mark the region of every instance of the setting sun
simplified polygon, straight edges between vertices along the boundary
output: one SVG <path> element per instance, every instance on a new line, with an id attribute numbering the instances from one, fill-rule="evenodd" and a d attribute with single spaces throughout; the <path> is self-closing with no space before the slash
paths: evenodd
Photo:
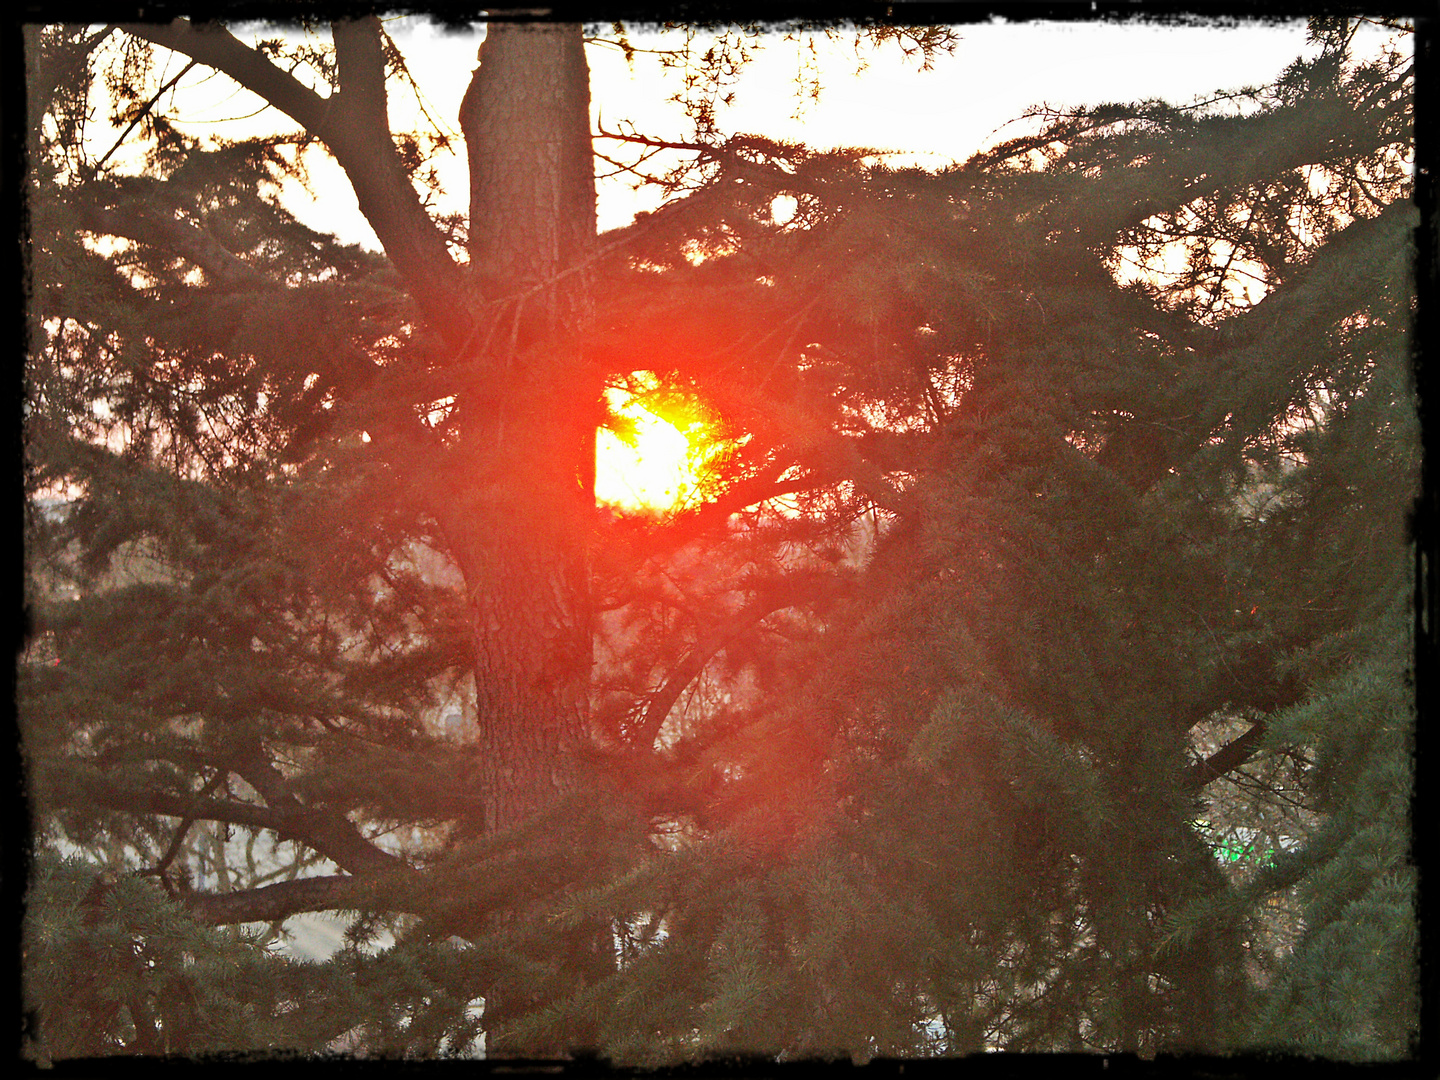
<path id="1" fill-rule="evenodd" d="M 636 398 L 619 389 L 607 390 L 612 422 L 597 433 L 595 488 L 596 502 L 637 510 L 668 511 L 684 503 L 695 491 L 706 455 L 698 444 L 705 426 L 700 419 L 672 414 L 667 420 Z"/>

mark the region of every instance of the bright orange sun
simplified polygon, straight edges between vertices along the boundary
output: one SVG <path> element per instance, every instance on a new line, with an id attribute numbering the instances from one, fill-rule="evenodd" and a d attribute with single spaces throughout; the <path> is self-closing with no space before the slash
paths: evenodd
<path id="1" fill-rule="evenodd" d="M 610 425 L 597 431 L 595 489 L 596 502 L 632 510 L 669 511 L 680 507 L 694 497 L 709 455 L 704 421 L 684 410 L 664 409 L 668 416 L 661 416 L 628 391 L 611 388 L 606 393 L 612 419 Z"/>

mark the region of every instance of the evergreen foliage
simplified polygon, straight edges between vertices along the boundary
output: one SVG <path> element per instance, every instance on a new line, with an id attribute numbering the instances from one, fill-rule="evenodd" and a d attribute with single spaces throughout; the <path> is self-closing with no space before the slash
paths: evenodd
<path id="1" fill-rule="evenodd" d="M 33 1057 L 291 1051 L 426 1057 L 559 1044 L 642 1065 L 747 1053 L 779 1058 L 959 1055 L 982 1050 L 1179 1052 L 1262 1048 L 1360 1059 L 1405 1058 L 1418 1023 L 1414 866 L 1409 862 L 1413 659 L 1410 509 L 1418 483 L 1418 426 L 1409 376 L 1414 303 L 1409 47 L 1364 64 L 1348 55 L 1351 22 L 1315 19 L 1313 48 L 1273 86 L 1201 105 L 1119 104 L 1042 116 L 1037 131 L 939 173 L 885 167 L 864 150 L 823 153 L 754 136 L 721 138 L 705 108 L 666 207 L 603 239 L 590 274 L 586 370 L 707 418 L 716 441 L 697 497 L 665 514 L 597 509 L 585 541 L 596 644 L 587 747 L 572 748 L 577 778 L 557 804 L 514 827 L 486 830 L 475 739 L 438 721 L 477 697 L 470 580 L 443 512 L 462 484 L 508 483 L 472 472 L 464 416 L 519 408 L 456 359 L 435 324 L 436 297 L 415 295 L 389 260 L 302 227 L 276 194 L 313 134 L 201 145 L 163 117 L 142 38 L 55 26 L 30 37 L 32 324 L 26 422 L 30 644 L 19 665 L 19 704 L 37 856 L 27 897 L 25 975 Z M 91 93 L 138 132 L 147 157 L 127 172 L 97 159 L 82 137 Z M 347 939 L 329 959 L 299 960 L 280 946 L 307 912 L 343 913 Z M 337 83 L 332 56 L 275 41 L 261 50 Z M 565 383 L 526 391 L 624 428 Z M 614 141 L 641 157 L 662 144 L 630 133 Z"/>

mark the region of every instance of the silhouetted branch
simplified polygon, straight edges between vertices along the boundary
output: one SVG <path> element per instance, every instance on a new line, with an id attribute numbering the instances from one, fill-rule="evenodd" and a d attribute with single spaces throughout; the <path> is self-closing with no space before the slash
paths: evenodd
<path id="1" fill-rule="evenodd" d="M 1191 765 L 1186 771 L 1183 781 L 1184 786 L 1197 790 L 1249 761 L 1259 751 L 1265 732 L 1265 723 L 1261 721 L 1208 757 Z"/>
<path id="2" fill-rule="evenodd" d="M 220 894 L 193 894 L 185 899 L 187 905 L 199 921 L 214 925 L 254 922 L 278 922 L 296 914 L 318 911 L 360 908 L 372 887 L 368 881 L 346 875 L 296 879 L 252 889 Z"/>
<path id="3" fill-rule="evenodd" d="M 171 215 L 146 212 L 146 208 L 131 206 L 112 210 L 89 205 L 81 208 L 80 227 L 93 233 L 120 237 L 162 249 L 169 248 L 202 270 L 215 284 L 228 289 L 271 289 L 276 283 L 223 246 L 208 232 Z"/>
<path id="4" fill-rule="evenodd" d="M 290 823 L 290 831 L 307 842 L 318 852 L 352 873 L 399 870 L 409 868 L 405 861 L 383 851 L 367 840 L 347 817 L 339 811 L 306 807 L 295 796 L 285 778 L 256 746 L 236 764 L 236 771 L 264 797 L 269 806 L 282 812 Z"/>
<path id="5" fill-rule="evenodd" d="M 287 836 L 292 835 L 296 824 L 292 815 L 280 810 L 245 802 L 128 788 L 100 778 L 86 780 L 84 787 L 84 803 L 128 813 L 151 814 L 187 819 L 212 821 L 258 829 L 268 829 Z M 60 800 L 58 807 L 78 806 L 79 800 Z"/>
<path id="6" fill-rule="evenodd" d="M 661 687 L 653 692 L 634 738 L 634 745 L 647 749 L 652 748 L 654 741 L 676 701 L 715 655 L 769 615 L 827 595 L 818 585 L 838 585 L 839 581 L 831 576 L 818 583 L 808 574 L 797 578 L 785 581 L 775 592 L 759 596 L 743 609 L 718 623 L 701 636 L 671 672 Z"/>
<path id="7" fill-rule="evenodd" d="M 126 31 L 216 69 L 293 118 L 328 147 L 351 181 L 361 210 L 426 316 L 454 344 L 464 341 L 470 330 L 460 271 L 448 251 L 446 237 L 425 210 L 403 166 L 386 121 L 382 49 L 378 20 L 372 17 L 337 25 L 335 36 L 341 90 L 325 99 L 217 24 L 198 25 L 182 18 L 165 25 L 127 25 Z"/>

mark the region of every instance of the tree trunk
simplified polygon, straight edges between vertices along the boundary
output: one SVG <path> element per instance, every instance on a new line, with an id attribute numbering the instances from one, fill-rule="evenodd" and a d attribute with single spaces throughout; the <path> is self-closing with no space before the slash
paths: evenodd
<path id="1" fill-rule="evenodd" d="M 586 737 L 591 655 L 587 539 L 593 512 L 593 454 L 598 384 L 586 371 L 580 344 L 589 302 L 584 264 L 595 248 L 595 194 L 590 136 L 588 72 L 579 25 L 538 25 L 492 22 L 460 118 L 470 159 L 470 268 L 484 308 L 469 361 L 479 390 L 466 403 L 467 472 L 451 511 L 451 534 L 468 587 L 475 649 L 479 736 L 487 831 L 516 825 L 566 792 L 573 752 Z"/>
<path id="2" fill-rule="evenodd" d="M 569 792 L 578 747 L 587 737 L 592 648 L 588 546 L 594 515 L 593 471 L 599 383 L 585 363 L 581 342 L 590 309 L 586 262 L 596 247 L 595 193 L 589 115 L 589 82 L 580 26 L 491 23 L 461 114 L 471 173 L 469 250 L 475 287 L 483 305 L 471 354 L 460 359 L 477 377 L 464 401 L 465 463 L 446 527 L 467 584 L 476 670 L 480 792 L 487 832 L 512 827 L 551 807 Z M 494 1024 L 538 1008 L 551 996 L 501 979 L 485 993 L 491 1055 L 554 1058 L 593 1043 L 593 1034 L 571 1026 L 561 1035 L 519 1040 L 496 1032 Z M 566 971 L 555 991 L 562 995 L 614 968 L 609 926 L 587 924 L 548 943 Z"/>

